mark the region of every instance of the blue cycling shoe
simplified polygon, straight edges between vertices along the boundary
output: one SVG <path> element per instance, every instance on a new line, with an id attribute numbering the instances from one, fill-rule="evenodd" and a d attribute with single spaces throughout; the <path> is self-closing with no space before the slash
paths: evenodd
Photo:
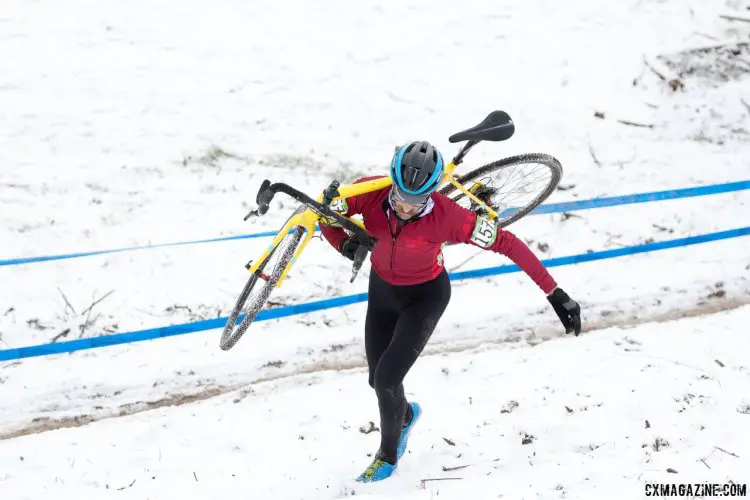
<path id="1" fill-rule="evenodd" d="M 357 482 L 374 482 L 386 479 L 391 476 L 396 469 L 396 466 L 377 458 L 375 458 L 368 468 L 357 478 Z"/>
<path id="2" fill-rule="evenodd" d="M 422 414 L 422 410 L 419 404 L 415 402 L 412 402 L 408 404 L 412 410 L 412 418 L 408 425 L 402 429 L 397 449 L 397 456 L 399 460 L 404 454 L 406 450 L 409 435 L 414 426 Z"/>
<path id="3" fill-rule="evenodd" d="M 395 471 L 397 466 L 383 460 L 377 456 L 368 467 L 357 479 L 358 482 L 374 482 L 383 480 L 389 478 Z M 412 411 L 412 418 L 408 425 L 402 429 L 397 448 L 397 458 L 399 461 L 405 453 L 407 446 L 409 434 L 420 417 L 422 413 L 422 409 L 418 403 L 413 402 L 409 404 Z"/>

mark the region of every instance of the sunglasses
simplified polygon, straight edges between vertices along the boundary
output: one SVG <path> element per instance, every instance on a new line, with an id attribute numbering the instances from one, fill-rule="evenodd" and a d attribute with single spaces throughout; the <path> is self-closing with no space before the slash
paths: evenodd
<path id="1" fill-rule="evenodd" d="M 429 198 L 429 196 L 423 198 L 421 197 L 421 201 L 415 203 L 414 198 L 410 197 L 403 196 L 399 189 L 394 185 L 390 192 L 391 200 L 394 202 L 398 202 L 406 204 L 416 208 L 421 208 L 425 206 Z"/>

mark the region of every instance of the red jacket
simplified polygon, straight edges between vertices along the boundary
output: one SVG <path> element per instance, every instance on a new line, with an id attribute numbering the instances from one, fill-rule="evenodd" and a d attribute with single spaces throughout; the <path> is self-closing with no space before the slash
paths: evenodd
<path id="1" fill-rule="evenodd" d="M 358 214 L 362 215 L 368 234 L 378 239 L 371 253 L 372 269 L 385 281 L 394 285 L 409 285 L 422 283 L 436 278 L 443 269 L 442 245 L 446 242 L 466 243 L 505 255 L 516 264 L 547 294 L 556 287 L 556 283 L 544 266 L 523 241 L 517 238 L 510 232 L 496 227 L 493 223 L 436 192 L 431 195 L 434 205 L 429 213 L 406 223 L 400 223 L 388 204 L 389 187 L 381 190 L 359 195 L 335 202 L 332 206 L 337 212 L 348 217 Z M 347 235 L 342 228 L 321 224 L 321 232 L 333 247 L 339 250 Z M 383 176 L 359 178 L 356 183 L 378 178 Z"/>

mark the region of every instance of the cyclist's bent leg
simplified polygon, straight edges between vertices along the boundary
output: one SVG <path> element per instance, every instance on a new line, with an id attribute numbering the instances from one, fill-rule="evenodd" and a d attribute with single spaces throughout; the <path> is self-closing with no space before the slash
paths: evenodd
<path id="1" fill-rule="evenodd" d="M 427 283 L 402 288 L 408 293 L 408 304 L 398 318 L 392 340 L 381 356 L 374 373 L 374 386 L 378 399 L 380 413 L 381 435 L 380 458 L 395 465 L 397 454 L 397 447 L 408 404 L 404 395 L 403 380 L 429 340 L 450 299 L 451 287 L 447 272 L 443 271 L 438 277 Z"/>

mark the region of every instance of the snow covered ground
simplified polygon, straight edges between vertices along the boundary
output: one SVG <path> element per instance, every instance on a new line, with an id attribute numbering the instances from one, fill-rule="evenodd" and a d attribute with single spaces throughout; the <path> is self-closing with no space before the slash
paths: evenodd
<path id="1" fill-rule="evenodd" d="M 483 144 L 472 150 L 462 171 L 514 153 L 543 152 L 559 158 L 566 172 L 549 203 L 750 179 L 750 73 L 747 44 L 716 51 L 693 49 L 730 40 L 749 41 L 750 24 L 719 18 L 726 11 L 746 12 L 750 4 L 737 0 L 477 1 L 468 6 L 440 0 L 410 0 L 398 3 L 290 0 L 179 2 L 137 0 L 119 4 L 77 0 L 67 2 L 7 0 L 0 15 L 0 259 L 226 236 L 277 229 L 294 205 L 277 199 L 268 215 L 252 224 L 242 221 L 262 179 L 280 180 L 313 194 L 331 181 L 384 172 L 394 144 L 425 137 L 452 155 L 447 136 L 476 123 L 495 108 L 507 111 L 516 122 L 516 136 L 503 144 Z M 559 322 L 533 283 L 521 273 L 454 283 L 453 299 L 409 385 L 428 411 L 396 485 L 356 492 L 391 498 L 470 497 L 476 494 L 553 498 L 638 498 L 644 480 L 747 480 L 746 416 L 747 306 L 750 301 L 750 246 L 743 238 L 551 270 L 557 281 L 583 305 L 584 333 L 580 339 L 561 339 Z M 326 498 L 346 493 L 345 479 L 360 472 L 377 439 L 356 430 L 375 417 L 372 396 L 361 383 L 363 303 L 347 307 L 256 324 L 231 352 L 218 350 L 219 331 L 0 364 L 0 497 L 5 498 L 100 498 L 108 487 L 126 498 L 165 498 L 177 488 L 199 499 L 216 490 L 262 498 Z M 0 349 L 162 326 L 227 315 L 247 277 L 244 267 L 268 242 L 257 239 L 149 250 L 0 268 Z M 526 218 L 510 227 L 544 259 L 748 226 L 750 193 L 745 192 Z M 292 303 L 365 292 L 369 267 L 350 285 L 348 263 L 316 239 L 274 301 Z M 467 270 L 509 263 L 504 257 L 453 246 L 445 253 L 449 270 Z M 419 492 L 419 479 L 441 475 L 440 467 L 471 463 L 459 481 L 430 482 Z M 674 91 L 648 67 L 675 72 L 684 86 Z M 520 445 L 520 431 L 537 436 L 532 445 Z M 511 414 L 498 411 L 512 399 L 520 404 Z M 655 452 L 656 437 L 669 440 L 671 447 Z M 17 436 L 62 426 L 79 428 Z M 322 405 L 339 398 L 353 405 Z"/>
<path id="2" fill-rule="evenodd" d="M 360 485 L 351 480 L 367 465 L 380 440 L 377 432 L 368 432 L 377 405 L 363 368 L 301 375 L 258 384 L 204 401 L 97 422 L 79 428 L 57 430 L 1 442 L 0 485 L 16 499 L 59 498 L 197 499 L 210 497 L 327 499 L 348 496 L 373 499 L 484 498 L 643 498 L 645 483 L 749 483 L 750 434 L 744 431 L 750 418 L 750 367 L 748 363 L 750 306 L 728 312 L 628 328 L 609 328 L 585 335 L 554 340 L 535 347 L 489 346 L 466 352 L 428 356 L 421 359 L 407 378 L 407 396 L 420 402 L 426 412 L 410 438 L 410 451 L 403 459 L 397 475 L 382 484 Z"/>
<path id="3" fill-rule="evenodd" d="M 507 143 L 481 145 L 470 153 L 464 169 L 504 156 L 531 151 L 553 154 L 564 165 L 563 187 L 548 201 L 560 201 L 746 179 L 750 136 L 747 73 L 730 81 L 685 75 L 685 88 L 675 93 L 644 64 L 643 55 L 666 54 L 723 39 L 747 40 L 747 27 L 720 19 L 716 13 L 743 6 L 721 0 L 603 2 L 559 5 L 547 2 L 480 2 L 465 12 L 453 3 L 415 0 L 394 5 L 325 1 L 311 5 L 293 0 L 245 4 L 231 0 L 210 3 L 135 2 L 106 8 L 84 0 L 69 3 L 8 1 L 0 20 L 1 109 L 0 187 L 3 204 L 2 257 L 42 255 L 273 230 L 289 214 L 290 201 L 277 201 L 268 216 L 252 225 L 241 221 L 263 178 L 287 182 L 314 194 L 336 176 L 344 182 L 364 173 L 383 173 L 394 145 L 414 137 L 428 138 L 452 154 L 448 135 L 478 122 L 492 109 L 504 109 L 516 120 L 517 134 Z M 93 311 L 84 335 L 140 329 L 228 312 L 246 277 L 243 265 L 258 254 L 265 241 L 245 240 L 3 268 L 0 295 L 2 341 L 14 347 L 47 341 L 84 321 L 65 307 L 64 293 L 77 313 L 114 289 Z M 574 232 L 557 216 L 515 225 L 520 236 L 549 244 L 548 256 L 564 255 L 569 249 L 602 248 L 747 224 L 747 194 L 610 210 L 594 215 L 599 221 Z M 299 270 L 324 288 L 305 283 L 283 292 L 315 297 L 346 292 L 338 272 L 345 268 L 325 245 L 316 241 Z M 621 119 L 654 126 L 647 128 L 623 125 Z M 453 261 L 463 261 L 461 248 Z"/>
<path id="4" fill-rule="evenodd" d="M 257 323 L 229 353 L 218 349 L 219 330 L 196 333 L 172 338 L 0 364 L 4 395 L 0 400 L 0 437 L 27 429 L 48 428 L 60 420 L 70 423 L 70 419 L 97 419 L 114 414 L 127 413 L 191 396 L 204 397 L 242 387 L 260 380 L 304 372 L 360 366 L 364 364 L 363 322 L 365 304 Z M 745 268 L 747 243 L 739 239 L 636 256 L 551 269 L 552 274 L 572 293 L 582 296 L 584 331 L 611 325 L 631 324 L 734 307 L 747 302 L 750 290 Z M 497 277 L 453 282 L 453 298 L 427 350 L 433 352 L 462 350 L 479 345 L 501 343 L 533 344 L 561 335 L 561 325 L 538 289 L 524 274 L 514 274 Z M 691 273 L 680 272 L 689 266 L 695 267 Z"/>

